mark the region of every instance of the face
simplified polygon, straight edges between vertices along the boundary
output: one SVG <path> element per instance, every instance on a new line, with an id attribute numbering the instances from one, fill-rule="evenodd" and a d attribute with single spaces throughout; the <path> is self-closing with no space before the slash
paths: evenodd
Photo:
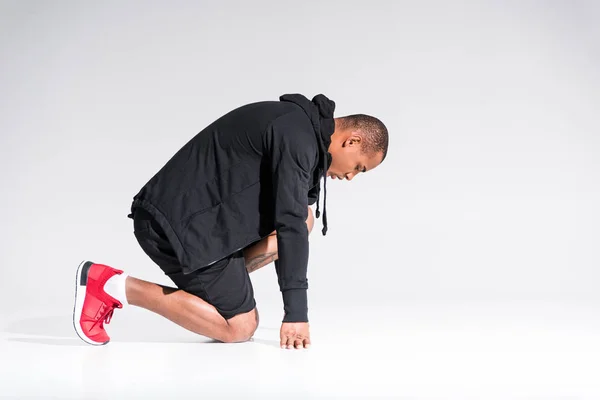
<path id="1" fill-rule="evenodd" d="M 370 171 L 379 165 L 383 157 L 383 153 L 368 154 L 362 152 L 362 138 L 358 135 L 354 135 L 349 137 L 341 143 L 330 147 L 329 150 L 332 156 L 332 163 L 326 174 L 331 178 L 351 181 L 356 175 Z"/>

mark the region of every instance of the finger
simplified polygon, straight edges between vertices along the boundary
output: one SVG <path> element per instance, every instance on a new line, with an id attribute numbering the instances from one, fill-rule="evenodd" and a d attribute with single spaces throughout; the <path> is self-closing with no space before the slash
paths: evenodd
<path id="1" fill-rule="evenodd" d="M 303 348 L 303 342 L 302 338 L 296 338 L 294 341 L 294 346 L 296 349 L 300 349 Z"/>
<path id="2" fill-rule="evenodd" d="M 309 348 L 311 344 L 310 339 L 311 338 L 305 338 L 304 341 L 304 348 Z"/>
<path id="3" fill-rule="evenodd" d="M 287 336 L 282 333 L 280 333 L 280 347 L 283 349 L 285 349 L 287 344 Z"/>
<path id="4" fill-rule="evenodd" d="M 293 348 L 294 344 L 294 338 L 293 336 L 289 336 L 288 338 L 287 336 L 287 349 L 289 349 Z"/>

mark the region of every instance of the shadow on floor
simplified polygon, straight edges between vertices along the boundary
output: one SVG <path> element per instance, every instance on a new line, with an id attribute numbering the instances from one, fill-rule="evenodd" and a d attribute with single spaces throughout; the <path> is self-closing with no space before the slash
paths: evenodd
<path id="1" fill-rule="evenodd" d="M 90 346 L 78 338 L 33 338 L 29 337 L 13 338 L 6 338 L 6 341 L 11 342 L 15 342 L 28 343 L 49 345 L 58 346 L 74 346 L 86 347 Z"/>
<path id="2" fill-rule="evenodd" d="M 278 349 L 280 349 L 280 342 L 276 340 L 263 339 L 257 338 L 252 338 L 251 341 L 258 344 L 264 345 Z"/>
<path id="3" fill-rule="evenodd" d="M 77 335 L 74 328 L 71 316 L 52 316 L 50 317 L 42 317 L 30 318 L 14 321 L 3 327 L 1 331 L 11 334 L 22 334 L 34 336 L 25 338 L 11 338 L 7 340 L 54 345 L 73 346 L 86 345 Z M 114 342 L 159 343 L 220 343 L 220 342 L 201 336 L 196 336 L 186 331 L 182 332 L 186 335 L 178 334 L 171 334 L 168 332 L 162 332 L 158 329 L 137 328 L 129 324 L 122 324 L 119 326 L 115 325 L 107 328 Z M 41 336 L 38 338 L 34 337 L 37 335 Z"/>
<path id="4" fill-rule="evenodd" d="M 4 333 L 27 335 L 30 337 L 12 337 L 6 338 L 7 341 L 62 346 L 90 346 L 78 337 L 73 326 L 72 316 L 57 316 L 28 318 L 11 322 L 0 328 Z M 146 325 L 142 330 L 133 323 L 107 326 L 113 342 L 150 343 L 186 343 L 221 344 L 221 342 L 206 337 L 200 336 L 184 330 L 177 332 L 180 328 L 176 327 L 172 333 L 170 329 L 166 332 L 158 327 L 150 330 Z M 279 348 L 279 341 L 253 338 L 252 342 Z M 259 327 L 259 330 L 268 330 L 270 336 L 274 328 L 265 328 Z"/>

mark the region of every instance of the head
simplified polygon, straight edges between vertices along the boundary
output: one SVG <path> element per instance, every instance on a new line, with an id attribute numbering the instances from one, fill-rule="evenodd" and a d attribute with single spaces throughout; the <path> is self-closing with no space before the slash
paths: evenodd
<path id="1" fill-rule="evenodd" d="M 350 181 L 358 174 L 370 171 L 377 167 L 386 158 L 388 146 L 388 131 L 384 124 L 377 118 L 361 114 L 335 118 L 335 128 L 328 151 L 332 156 L 332 163 L 326 174 L 333 179 L 345 179 Z"/>

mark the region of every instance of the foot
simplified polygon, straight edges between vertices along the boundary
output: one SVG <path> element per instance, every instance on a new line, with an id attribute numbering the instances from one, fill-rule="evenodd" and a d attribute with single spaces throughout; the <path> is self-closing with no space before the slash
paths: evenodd
<path id="1" fill-rule="evenodd" d="M 94 345 L 103 345 L 108 343 L 110 339 L 104 328 L 104 323 L 109 323 L 113 314 L 115 308 L 122 308 L 122 303 L 117 300 L 106 293 L 103 288 L 107 280 L 116 274 L 120 274 L 124 272 L 105 265 L 97 264 L 90 261 L 82 261 L 77 270 L 76 287 L 76 293 L 73 317 L 74 327 L 79 337 L 87 343 Z"/>

